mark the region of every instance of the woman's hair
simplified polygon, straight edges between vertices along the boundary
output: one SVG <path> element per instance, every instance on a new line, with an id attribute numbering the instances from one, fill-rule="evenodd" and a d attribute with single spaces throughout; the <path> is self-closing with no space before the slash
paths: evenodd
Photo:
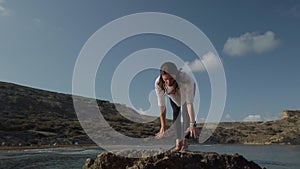
<path id="1" fill-rule="evenodd" d="M 174 88 L 172 92 L 169 93 L 174 93 L 179 89 L 179 85 L 178 85 L 177 81 L 179 78 L 179 72 L 176 65 L 174 63 L 170 62 L 166 62 L 163 64 L 162 65 L 160 69 L 160 75 L 158 85 L 162 90 L 163 88 L 166 94 L 166 88 L 165 83 L 162 78 L 162 75 L 169 74 L 175 75 L 177 77 L 173 80 L 175 80 L 175 83 L 173 85 Z"/>

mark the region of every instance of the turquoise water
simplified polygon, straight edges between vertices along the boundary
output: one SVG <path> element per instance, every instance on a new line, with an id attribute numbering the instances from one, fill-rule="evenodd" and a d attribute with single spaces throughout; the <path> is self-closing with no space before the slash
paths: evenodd
<path id="1" fill-rule="evenodd" d="M 221 154 L 230 154 L 237 153 L 244 156 L 247 160 L 251 160 L 255 162 L 261 166 L 261 167 L 265 167 L 268 169 L 300 169 L 300 147 L 298 144 L 297 146 L 289 145 L 290 146 L 284 145 L 281 146 L 279 145 L 261 146 L 257 145 L 257 146 L 253 145 L 249 146 L 250 145 L 211 145 L 207 146 L 190 146 L 191 149 L 197 151 L 208 151 L 217 152 Z"/>
<path id="2" fill-rule="evenodd" d="M 42 149 L 22 150 L 4 151 L 0 151 L 0 169 L 42 169 L 81 169 L 81 168 L 85 161 L 88 157 L 94 158 L 103 150 L 99 148 L 63 148 L 59 149 Z M 192 151 L 215 152 L 222 154 L 229 154 L 238 153 L 246 158 L 246 159 L 251 160 L 257 163 L 262 167 L 266 167 L 268 169 L 300 169 L 300 146 L 279 146 L 275 145 L 271 146 L 227 145 L 193 145 L 188 148 Z"/>

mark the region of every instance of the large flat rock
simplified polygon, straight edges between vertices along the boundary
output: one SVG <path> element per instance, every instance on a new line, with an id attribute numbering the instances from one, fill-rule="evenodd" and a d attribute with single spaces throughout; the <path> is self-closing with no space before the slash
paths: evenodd
<path id="1" fill-rule="evenodd" d="M 131 158 L 125 155 L 124 157 L 124 152 L 118 154 L 123 154 L 123 155 L 116 155 L 116 153 L 104 152 L 100 154 L 94 159 L 88 158 L 82 168 L 85 169 L 148 169 L 204 169 L 262 169 L 259 165 L 251 161 L 246 160 L 243 156 L 236 154 L 232 155 L 213 153 L 215 152 L 180 152 L 174 153 L 166 152 L 162 153 L 152 156 L 141 158 Z M 132 151 L 128 152 L 129 153 L 133 153 Z"/>

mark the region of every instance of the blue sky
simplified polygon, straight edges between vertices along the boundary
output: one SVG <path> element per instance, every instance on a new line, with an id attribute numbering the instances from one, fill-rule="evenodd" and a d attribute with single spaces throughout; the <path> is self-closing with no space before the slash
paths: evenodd
<path id="1" fill-rule="evenodd" d="M 300 36 L 299 32 L 300 24 L 300 2 L 291 0 L 283 1 L 261 1 L 257 0 L 249 1 L 149 1 L 98 1 L 60 0 L 44 1 L 32 0 L 16 1 L 0 0 L 0 81 L 9 82 L 57 92 L 72 93 L 72 78 L 74 66 L 77 58 L 86 41 L 99 29 L 106 24 L 118 18 L 131 14 L 141 12 L 162 12 L 178 16 L 190 22 L 199 28 L 209 39 L 218 53 L 224 67 L 227 85 L 227 98 L 222 121 L 257 120 L 269 120 L 280 117 L 282 110 L 289 109 L 300 109 L 300 87 L 299 68 L 300 58 L 299 53 Z M 113 101 L 110 90 L 112 76 L 117 66 L 127 56 L 136 51 L 148 48 L 160 48 L 174 53 L 195 67 L 194 73 L 199 84 L 200 96 L 200 107 L 198 119 L 205 119 L 210 105 L 210 87 L 208 75 L 205 71 L 199 69 L 195 55 L 187 46 L 173 39 L 163 36 L 147 34 L 131 37 L 122 41 L 112 48 L 103 60 L 98 70 L 95 84 L 96 98 Z M 136 109 L 148 109 L 151 104 L 148 99 L 153 89 L 153 82 L 158 72 L 155 68 L 140 72 L 133 78 L 129 91 L 129 96 Z"/>

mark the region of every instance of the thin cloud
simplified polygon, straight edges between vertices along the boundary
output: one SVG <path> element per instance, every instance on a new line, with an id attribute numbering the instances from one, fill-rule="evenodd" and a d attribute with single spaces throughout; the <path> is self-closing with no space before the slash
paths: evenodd
<path id="1" fill-rule="evenodd" d="M 221 67 L 220 62 L 217 56 L 212 52 L 209 52 L 204 55 L 203 55 L 202 59 L 197 59 L 192 62 L 186 62 L 184 66 L 183 65 L 183 70 L 186 71 L 198 72 L 202 72 L 206 71 L 206 70 L 205 66 L 210 68 L 211 69 L 215 69 Z"/>
<path id="2" fill-rule="evenodd" d="M 0 16 L 9 16 L 10 14 L 10 10 L 4 7 L 3 4 L 6 2 L 4 0 L 0 0 Z"/>
<path id="3" fill-rule="evenodd" d="M 262 119 L 261 115 L 250 115 L 243 119 L 244 122 L 255 122 L 262 121 Z"/>
<path id="4" fill-rule="evenodd" d="M 263 34 L 259 34 L 255 32 L 249 33 L 248 32 L 244 34 L 239 37 L 232 37 L 228 38 L 224 46 L 223 51 L 226 54 L 230 56 L 240 56 L 253 53 L 258 54 L 273 50 L 274 49 L 278 46 L 280 42 L 279 40 L 275 38 L 275 33 L 271 31 L 268 31 Z"/>
<path id="5" fill-rule="evenodd" d="M 264 121 L 272 121 L 276 120 L 281 119 L 282 116 L 281 113 L 273 113 L 267 112 L 263 114 L 263 117 L 262 117 Z"/>
<path id="6" fill-rule="evenodd" d="M 229 114 L 226 114 L 225 117 L 226 121 L 235 122 L 237 120 L 233 120 L 235 119 Z"/>
<path id="7" fill-rule="evenodd" d="M 292 4 L 291 6 L 287 7 L 282 7 L 278 10 L 280 14 L 284 15 L 285 16 L 296 17 L 296 18 L 300 17 L 300 3 L 296 4 Z"/>
<path id="8" fill-rule="evenodd" d="M 273 113 L 267 112 L 265 113 L 264 113 L 260 115 L 249 115 L 243 119 L 243 121 L 248 122 L 266 121 L 272 121 L 276 120 L 281 119 L 281 113 Z"/>
<path id="9" fill-rule="evenodd" d="M 33 21 L 36 25 L 37 24 L 41 23 L 41 19 L 37 18 L 34 18 Z"/>
<path id="10" fill-rule="evenodd" d="M 294 6 L 287 11 L 287 14 L 292 16 L 299 17 L 300 15 L 300 5 L 299 4 L 295 6 Z"/>
<path id="11" fill-rule="evenodd" d="M 184 66 L 183 65 L 183 70 L 187 72 L 189 71 L 196 72 L 204 72 L 205 70 L 205 69 L 204 65 L 203 65 L 201 60 L 199 59 L 197 59 L 192 62 L 186 62 Z"/>

